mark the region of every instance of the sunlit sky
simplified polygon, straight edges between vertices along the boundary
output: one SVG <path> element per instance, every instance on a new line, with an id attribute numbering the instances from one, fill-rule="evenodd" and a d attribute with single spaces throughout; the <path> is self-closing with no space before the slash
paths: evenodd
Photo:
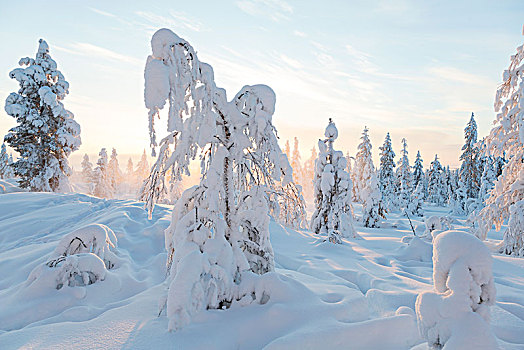
<path id="1" fill-rule="evenodd" d="M 51 55 L 70 84 L 70 95 L 63 101 L 82 127 L 82 147 L 76 154 L 96 154 L 101 147 L 114 147 L 122 154 L 138 154 L 148 147 L 147 116 L 143 101 L 143 70 L 150 47 L 150 37 L 158 28 L 169 28 L 193 44 L 201 60 L 214 66 L 217 85 L 226 88 L 230 99 L 243 85 L 262 83 L 271 86 L 278 96 L 274 120 L 283 146 L 285 141 L 298 135 L 303 159 L 308 158 L 312 148 L 323 134 L 328 118 L 333 117 L 339 129 L 337 148 L 354 155 L 364 125 L 369 127 L 375 160 L 386 133 L 390 131 L 395 152 L 400 154 L 400 140 L 407 137 L 411 163 L 419 148 L 427 166 L 437 152 L 445 165 L 457 166 L 464 128 L 471 114 L 475 112 L 481 138 L 489 132 L 494 118 L 493 101 L 496 88 L 515 48 L 523 42 L 524 1 L 327 1 L 290 1 L 260 0 L 216 1 L 7 1 L 0 4 L 0 40 L 2 47 L 0 58 L 0 101 L 19 87 L 8 75 L 20 58 L 35 55 L 39 38 L 43 38 L 49 43 Z M 2 108 L 0 112 L 0 135 L 4 135 L 15 122 Z"/>

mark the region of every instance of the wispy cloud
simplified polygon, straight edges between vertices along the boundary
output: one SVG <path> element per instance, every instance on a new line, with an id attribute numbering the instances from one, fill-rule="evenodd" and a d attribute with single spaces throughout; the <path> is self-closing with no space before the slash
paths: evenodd
<path id="1" fill-rule="evenodd" d="M 94 12 L 103 16 L 109 17 L 116 18 L 117 16 L 111 13 L 104 11 L 101 10 L 96 8 L 88 7 L 90 10 Z"/>
<path id="2" fill-rule="evenodd" d="M 293 9 L 291 5 L 284 1 L 274 0 L 242 0 L 235 3 L 243 12 L 253 16 L 258 16 L 265 17 L 277 22 L 284 20 L 288 20 L 291 18 L 289 16 L 293 13 Z"/>
<path id="3" fill-rule="evenodd" d="M 191 17 L 186 14 L 182 12 L 177 12 L 169 9 L 165 15 L 161 15 L 151 12 L 138 11 L 134 13 L 146 21 L 147 21 L 146 27 L 148 27 L 156 30 L 160 27 L 173 28 L 175 29 L 180 28 L 196 32 L 200 32 L 204 30 L 204 25 L 200 21 L 195 18 Z"/>
<path id="4" fill-rule="evenodd" d="M 307 37 L 307 34 L 301 31 L 295 30 L 293 31 L 293 35 L 300 37 L 304 37 L 303 38 Z"/>
<path id="5" fill-rule="evenodd" d="M 76 55 L 82 56 L 86 56 L 90 58 L 100 58 L 116 62 L 122 62 L 127 63 L 138 66 L 143 66 L 143 60 L 138 59 L 134 57 L 122 54 L 93 44 L 81 42 L 77 42 L 64 47 L 54 45 L 53 48 L 59 51 L 65 52 Z"/>

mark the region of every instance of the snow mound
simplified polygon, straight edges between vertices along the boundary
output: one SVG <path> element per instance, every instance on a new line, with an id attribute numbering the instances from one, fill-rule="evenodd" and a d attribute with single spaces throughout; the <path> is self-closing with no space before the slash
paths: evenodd
<path id="1" fill-rule="evenodd" d="M 431 348 L 457 349 L 497 349 L 497 343 L 489 325 L 489 306 L 494 305 L 496 293 L 492 271 L 493 260 L 489 250 L 479 239 L 470 234 L 459 231 L 448 231 L 436 237 L 433 248 L 433 273 L 434 287 L 437 292 L 424 292 L 419 295 L 416 302 L 416 309 L 420 333 L 427 341 Z"/>
<path id="2" fill-rule="evenodd" d="M 397 255 L 397 259 L 403 261 L 414 260 L 424 262 L 431 262 L 433 254 L 433 247 L 430 243 L 426 242 L 418 237 L 411 236 L 406 236 L 402 238 L 403 242 L 409 240 L 405 238 L 410 238 L 407 246 L 399 248 L 400 254 Z"/>

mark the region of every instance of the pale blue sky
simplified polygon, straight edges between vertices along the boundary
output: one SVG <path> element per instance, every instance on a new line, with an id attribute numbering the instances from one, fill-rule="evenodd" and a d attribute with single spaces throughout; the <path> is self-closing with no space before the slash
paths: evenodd
<path id="1" fill-rule="evenodd" d="M 236 1 L 155 1 L 153 5 L 140 1 L 11 1 L 0 4 L 0 39 L 3 48 L 0 57 L 0 100 L 5 101 L 7 94 L 18 87 L 7 75 L 21 57 L 34 56 L 39 38 L 47 40 L 52 56 L 71 85 L 70 94 L 64 101 L 82 127 L 82 147 L 78 153 L 96 154 L 101 147 L 116 147 L 119 153 L 139 153 L 148 146 L 146 112 L 143 102 L 143 66 L 150 51 L 149 40 L 155 29 L 168 27 L 194 45 L 201 60 L 214 66 L 217 85 L 224 87 L 231 98 L 245 84 L 265 83 L 277 93 L 277 109 L 274 119 L 282 141 L 299 136 L 303 158 L 309 157 L 310 149 L 322 135 L 328 118 L 333 117 L 339 129 L 338 148 L 354 154 L 364 125 L 369 127 L 376 160 L 386 132 L 390 131 L 395 151 L 399 154 L 400 138 L 407 137 L 412 162 L 417 149 L 421 150 L 426 167 L 437 152 L 445 164 L 456 166 L 463 138 L 463 129 L 472 111 L 476 113 L 480 137 L 487 134 L 494 118 L 493 101 L 496 88 L 515 48 L 523 42 L 524 1 L 304 1 L 240 0 Z M 14 122 L 1 108 L 0 117 L 0 134 L 4 135 Z"/>

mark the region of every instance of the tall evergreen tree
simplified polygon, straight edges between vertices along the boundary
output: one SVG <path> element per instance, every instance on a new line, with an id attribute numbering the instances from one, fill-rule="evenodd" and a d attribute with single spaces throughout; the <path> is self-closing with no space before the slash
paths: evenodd
<path id="1" fill-rule="evenodd" d="M 92 163 L 91 163 L 88 155 L 84 153 L 83 159 L 81 163 L 82 171 L 82 177 L 84 181 L 84 182 L 89 183 L 93 182 L 94 178 L 94 174 L 93 167 Z"/>
<path id="2" fill-rule="evenodd" d="M 442 178 L 442 174 L 443 170 L 442 166 L 438 159 L 438 155 L 435 155 L 435 159 L 431 162 L 430 167 L 428 171 L 428 201 L 435 204 L 440 205 L 444 204 L 446 200 L 445 195 L 444 186 Z"/>
<path id="3" fill-rule="evenodd" d="M 108 173 L 108 158 L 107 153 L 105 148 L 103 147 L 99 153 L 99 157 L 96 168 L 94 170 L 94 176 L 93 195 L 102 198 L 113 198 L 113 188 Z"/>
<path id="4" fill-rule="evenodd" d="M 107 172 L 109 181 L 110 181 L 113 191 L 114 192 L 117 190 L 118 186 L 121 182 L 123 177 L 123 175 L 119 166 L 118 156 L 117 152 L 115 148 L 113 148 L 112 151 L 108 165 Z"/>
<path id="5" fill-rule="evenodd" d="M 19 185 L 23 188 L 28 188 L 32 191 L 70 191 L 70 186 L 68 178 L 72 172 L 67 159 L 72 152 L 78 149 L 81 143 L 80 138 L 80 126 L 73 118 L 73 114 L 64 108 L 62 101 L 69 92 L 69 84 L 58 69 L 56 63 L 49 54 L 49 48 L 46 42 L 40 39 L 36 58 L 22 58 L 19 63 L 24 68 L 17 68 L 10 72 L 10 77 L 18 81 L 20 88 L 17 93 L 11 93 L 6 100 L 5 110 L 7 114 L 15 118 L 18 125 L 10 129 L 4 140 L 19 154 L 19 158 L 13 165 L 14 172 L 19 178 Z"/>
<path id="6" fill-rule="evenodd" d="M 391 211 L 398 208 L 398 198 L 396 192 L 396 177 L 394 169 L 395 168 L 395 164 L 394 160 L 395 154 L 392 148 L 390 135 L 388 132 L 383 144 L 380 148 L 380 165 L 378 179 L 379 177 L 380 188 L 383 202 L 386 208 Z"/>
<path id="7" fill-rule="evenodd" d="M 407 208 L 411 200 L 412 185 L 413 179 L 409 162 L 407 146 L 407 141 L 404 137 L 401 141 L 402 145 L 401 157 L 398 163 L 397 173 L 398 193 L 401 208 Z"/>
<path id="8" fill-rule="evenodd" d="M 149 176 L 151 170 L 150 165 L 148 161 L 145 149 L 144 150 L 140 160 L 137 165 L 135 172 L 136 177 L 140 184 L 141 183 Z"/>
<path id="9" fill-rule="evenodd" d="M 423 164 L 423 159 L 421 158 L 420 151 L 417 151 L 417 153 L 413 168 L 413 188 L 416 189 L 421 181 L 423 182 L 424 175 Z M 422 192 L 424 192 L 424 188 L 422 188 Z"/>
<path id="10" fill-rule="evenodd" d="M 473 198 L 477 198 L 480 187 L 480 178 L 483 170 L 479 168 L 480 164 L 479 149 L 477 146 L 477 125 L 472 112 L 470 120 L 464 130 L 465 143 L 462 149 L 463 153 L 461 154 L 460 159 L 462 162 L 460 169 L 459 178 L 465 191 L 466 199 Z"/>
<path id="11" fill-rule="evenodd" d="M 126 168 L 126 176 L 130 177 L 133 176 L 134 172 L 134 166 L 132 158 L 130 157 L 128 160 Z"/>
<path id="12" fill-rule="evenodd" d="M 338 136 L 338 130 L 330 117 L 324 136 L 327 138 L 318 142 L 320 152 L 315 164 L 314 190 L 315 192 L 315 211 L 312 216 L 311 221 L 311 226 L 313 231 L 318 234 L 326 234 L 329 241 L 333 243 L 342 243 L 342 237 L 346 237 L 350 235 L 356 238 L 357 234 L 353 226 L 353 217 L 351 205 L 352 185 L 350 177 L 346 170 L 347 164 L 347 160 L 341 151 L 335 151 L 333 147 L 334 142 Z"/>
<path id="13" fill-rule="evenodd" d="M 380 227 L 380 217 L 386 218 L 387 209 L 383 206 L 378 180 L 372 158 L 371 152 L 372 146 L 369 139 L 367 126 L 361 135 L 361 142 L 358 147 L 353 175 L 353 186 L 357 188 L 356 195 L 362 205 L 363 216 L 362 220 L 365 227 Z"/>
<path id="14" fill-rule="evenodd" d="M 291 166 L 293 170 L 293 178 L 295 183 L 300 184 L 303 188 L 303 171 L 301 162 L 301 158 L 299 150 L 299 142 L 297 137 L 295 137 L 294 140 L 294 144 L 293 151 L 291 159 Z"/>

